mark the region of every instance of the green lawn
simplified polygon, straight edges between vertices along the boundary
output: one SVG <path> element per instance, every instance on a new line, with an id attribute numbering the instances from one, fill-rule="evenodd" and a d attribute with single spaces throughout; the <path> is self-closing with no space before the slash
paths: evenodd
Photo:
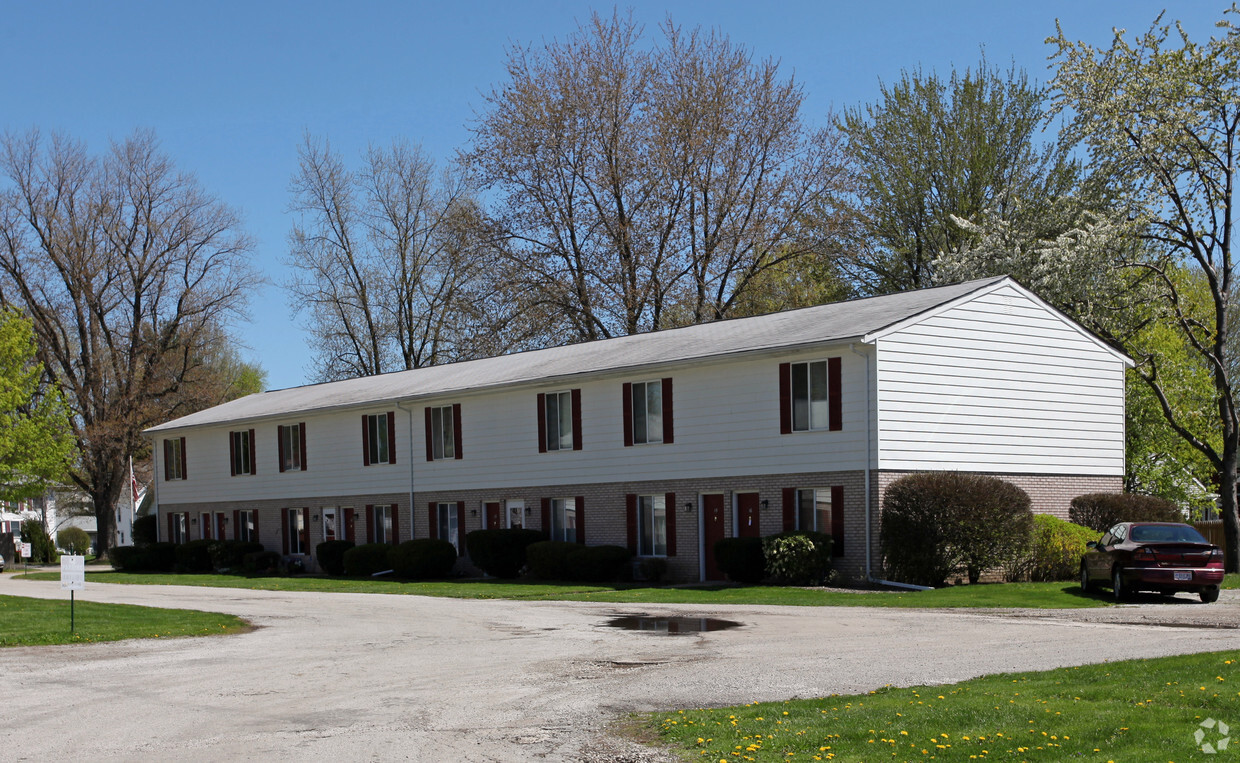
<path id="1" fill-rule="evenodd" d="M 63 601 L 0 595 L 0 647 L 111 641 L 135 638 L 162 638 L 236 633 L 248 627 L 246 622 L 238 617 L 217 613 L 102 603 L 79 600 L 74 605 L 75 632 L 70 633 L 70 602 L 67 594 Z"/>
<path id="2" fill-rule="evenodd" d="M 951 685 L 884 689 L 866 694 L 705 710 L 683 710 L 640 717 L 641 725 L 689 759 L 717 762 L 745 761 L 1008 760 L 1175 761 L 1206 758 L 1193 734 L 1209 718 L 1240 730 L 1240 652 L 1220 652 L 1177 657 L 1117 662 L 1039 672 L 995 675 Z M 1217 727 L 1203 730 L 1205 743 L 1219 741 Z"/>
<path id="3" fill-rule="evenodd" d="M 846 593 L 796 588 L 749 586 L 675 588 L 614 585 L 568 584 L 489 580 L 411 582 L 377 579 L 352 579 L 317 577 L 254 577 L 202 574 L 146 574 L 88 570 L 87 582 L 162 585 L 187 585 L 297 591 L 406 594 L 461 598 L 586 601 L 643 604 L 676 604 L 683 603 L 724 605 L 755 604 L 806 606 L 859 606 L 913 608 L 1079 608 L 1107 606 L 1111 603 L 1106 595 L 1084 596 L 1075 583 L 1025 583 L 964 586 L 927 591 Z M 30 579 L 58 580 L 58 572 L 30 573 Z"/>

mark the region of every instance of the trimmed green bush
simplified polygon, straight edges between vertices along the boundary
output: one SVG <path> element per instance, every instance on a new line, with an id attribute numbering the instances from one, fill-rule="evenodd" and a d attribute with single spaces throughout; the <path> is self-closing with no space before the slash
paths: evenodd
<path id="1" fill-rule="evenodd" d="M 134 546 L 120 546 L 109 549 L 108 556 L 110 562 L 115 569 L 130 572 L 140 571 L 142 563 L 148 555 L 145 549 Z"/>
<path id="2" fill-rule="evenodd" d="M 242 563 L 243 569 L 250 574 L 274 574 L 279 572 L 282 564 L 282 557 L 279 552 L 263 550 L 245 554 Z"/>
<path id="3" fill-rule="evenodd" d="M 529 545 L 548 539 L 546 534 L 540 531 L 525 529 L 491 529 L 469 532 L 466 537 L 466 545 L 471 561 L 488 575 L 500 578 L 516 578 L 526 563 L 526 550 Z"/>
<path id="4" fill-rule="evenodd" d="M 344 574 L 344 556 L 347 551 L 355 547 L 355 542 L 350 540 L 334 540 L 322 542 L 316 546 L 316 557 L 321 568 L 330 575 L 339 576 Z"/>
<path id="5" fill-rule="evenodd" d="M 1026 552 L 1032 534 L 1033 518 L 1028 495 L 1022 490 L 998 478 L 964 473 L 937 472 L 910 475 L 895 481 L 888 487 L 883 500 L 880 539 L 887 574 L 895 580 L 927 586 L 942 586 L 949 576 L 960 571 L 966 572 L 971 583 L 976 583 L 984 570 L 1007 566 Z"/>
<path id="6" fill-rule="evenodd" d="M 628 571 L 631 553 L 627 548 L 613 545 L 602 545 L 598 546 L 580 546 L 569 552 L 565 560 L 569 580 L 584 582 L 613 582 L 622 579 Z"/>
<path id="7" fill-rule="evenodd" d="M 1032 540 L 1027 554 L 1010 568 L 1009 580 L 1030 580 L 1036 582 L 1047 582 L 1071 580 L 1076 577 L 1088 542 L 1099 538 L 1099 533 L 1089 528 L 1066 521 L 1052 515 L 1035 515 Z"/>
<path id="8" fill-rule="evenodd" d="M 389 561 L 389 551 L 393 548 L 390 544 L 374 543 L 360 544 L 344 552 L 343 559 L 343 570 L 345 575 L 356 577 L 372 576 L 376 573 L 394 569 Z"/>
<path id="9" fill-rule="evenodd" d="M 453 544 L 444 540 L 423 538 L 407 541 L 389 549 L 388 559 L 396 577 L 412 580 L 440 579 L 449 577 L 458 557 L 458 552 Z"/>
<path id="10" fill-rule="evenodd" d="M 238 572 L 243 569 L 244 559 L 247 554 L 263 551 L 264 547 L 259 542 L 229 540 L 210 541 L 209 550 L 212 565 L 215 570 L 221 572 Z"/>
<path id="11" fill-rule="evenodd" d="M 568 555 L 579 548 L 579 544 L 560 541 L 547 541 L 534 542 L 526 547 L 526 553 L 527 565 L 531 574 L 538 578 L 546 580 L 569 580 Z"/>
<path id="12" fill-rule="evenodd" d="M 815 585 L 821 583 L 830 570 L 830 564 L 832 543 L 831 537 L 821 533 L 802 531 L 794 531 L 767 537 L 762 540 L 762 545 L 766 574 L 780 584 L 789 585 Z"/>
<path id="13" fill-rule="evenodd" d="M 171 542 L 158 542 L 144 548 L 147 555 L 146 570 L 159 572 L 170 572 L 177 566 L 177 551 L 178 545 Z"/>
<path id="14" fill-rule="evenodd" d="M 147 546 L 158 542 L 158 518 L 154 513 L 136 518 L 133 522 L 132 531 L 132 538 L 134 546 Z"/>
<path id="15" fill-rule="evenodd" d="M 86 555 L 91 547 L 91 541 L 88 533 L 79 527 L 71 526 L 58 531 L 56 539 L 56 544 L 59 548 L 72 555 Z"/>
<path id="16" fill-rule="evenodd" d="M 1184 522 L 1185 518 L 1172 502 L 1158 497 L 1131 493 L 1096 493 L 1078 496 L 1071 501 L 1069 514 L 1072 522 L 1092 529 L 1101 534 L 1120 522 L 1152 521 L 1163 522 Z"/>
<path id="17" fill-rule="evenodd" d="M 176 566 L 181 571 L 189 573 L 196 573 L 211 572 L 213 568 L 210 550 L 213 541 L 200 539 L 176 545 Z"/>
<path id="18" fill-rule="evenodd" d="M 129 546 L 115 547 L 109 550 L 109 560 L 114 568 L 127 572 L 171 572 L 176 565 L 176 545 L 171 543 L 156 543 L 143 546 Z"/>
<path id="19" fill-rule="evenodd" d="M 38 564 L 43 563 L 54 563 L 59 559 L 59 555 L 52 540 L 43 524 L 37 520 L 27 519 L 22 522 L 20 532 L 22 541 L 32 544 L 30 562 Z"/>
<path id="20" fill-rule="evenodd" d="M 721 572 L 734 582 L 750 584 L 760 583 L 766 576 L 766 565 L 762 539 L 757 537 L 739 537 L 737 538 L 725 538 L 716 542 L 714 548 L 716 564 Z"/>

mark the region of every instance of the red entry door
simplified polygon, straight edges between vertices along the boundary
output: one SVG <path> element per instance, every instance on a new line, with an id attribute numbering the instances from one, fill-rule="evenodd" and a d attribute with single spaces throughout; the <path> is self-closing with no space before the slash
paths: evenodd
<path id="1" fill-rule="evenodd" d="M 720 572 L 716 564 L 714 544 L 725 537 L 725 521 L 724 498 L 723 494 L 707 494 L 702 497 L 703 513 L 703 532 L 705 580 L 722 580 L 726 577 Z"/>
<path id="2" fill-rule="evenodd" d="M 485 529 L 500 529 L 503 527 L 502 523 L 501 506 L 500 502 L 485 502 Z"/>
<path id="3" fill-rule="evenodd" d="M 226 513 L 222 512 L 216 512 L 216 521 L 215 538 L 221 540 L 226 538 Z"/>
<path id="4" fill-rule="evenodd" d="M 737 537 L 760 537 L 760 510 L 759 493 L 737 493 L 738 517 Z"/>

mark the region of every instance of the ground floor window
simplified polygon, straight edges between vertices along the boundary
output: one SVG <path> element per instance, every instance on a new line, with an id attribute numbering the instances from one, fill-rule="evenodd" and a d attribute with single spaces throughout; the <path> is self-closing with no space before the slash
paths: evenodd
<path id="1" fill-rule="evenodd" d="M 811 489 L 797 489 L 797 496 L 796 529 L 800 530 L 830 533 L 832 528 L 831 519 L 832 506 L 830 489 L 815 488 Z"/>
<path id="2" fill-rule="evenodd" d="M 437 537 L 451 543 L 460 555 L 461 552 L 459 545 L 459 520 L 457 503 L 442 502 L 437 505 Z"/>
<path id="3" fill-rule="evenodd" d="M 237 541 L 252 542 L 257 541 L 257 512 L 254 510 L 239 510 L 238 515 L 237 526 L 235 530 L 235 537 Z"/>
<path id="4" fill-rule="evenodd" d="M 322 510 L 323 522 L 323 537 L 325 542 L 329 542 L 337 540 L 341 538 L 338 520 L 337 508 L 325 508 Z"/>
<path id="5" fill-rule="evenodd" d="M 308 550 L 304 541 L 304 532 L 306 528 L 304 509 L 299 509 L 287 509 L 288 525 L 286 529 L 288 544 L 288 553 L 294 555 L 307 554 Z"/>
<path id="6" fill-rule="evenodd" d="M 638 556 L 667 556 L 667 509 L 665 495 L 644 495 L 638 497 L 637 511 L 638 517 Z"/>
<path id="7" fill-rule="evenodd" d="M 169 513 L 169 541 L 178 544 L 188 541 L 188 512 Z"/>
<path id="8" fill-rule="evenodd" d="M 577 542 L 577 510 L 575 498 L 556 498 L 551 500 L 551 514 L 552 526 L 550 535 L 552 540 L 563 541 L 573 543 Z"/>
<path id="9" fill-rule="evenodd" d="M 506 521 L 505 526 L 510 529 L 522 529 L 524 526 L 525 504 L 524 499 L 509 499 L 506 503 Z"/>

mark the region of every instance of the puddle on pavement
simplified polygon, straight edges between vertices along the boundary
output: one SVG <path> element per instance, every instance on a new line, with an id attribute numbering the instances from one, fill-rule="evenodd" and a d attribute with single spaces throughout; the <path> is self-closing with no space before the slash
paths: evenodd
<path id="1" fill-rule="evenodd" d="M 735 628 L 742 626 L 740 622 L 713 618 L 673 617 L 660 617 L 641 615 L 626 615 L 611 619 L 606 623 L 608 627 L 659 634 L 676 635 L 684 635 Z"/>

